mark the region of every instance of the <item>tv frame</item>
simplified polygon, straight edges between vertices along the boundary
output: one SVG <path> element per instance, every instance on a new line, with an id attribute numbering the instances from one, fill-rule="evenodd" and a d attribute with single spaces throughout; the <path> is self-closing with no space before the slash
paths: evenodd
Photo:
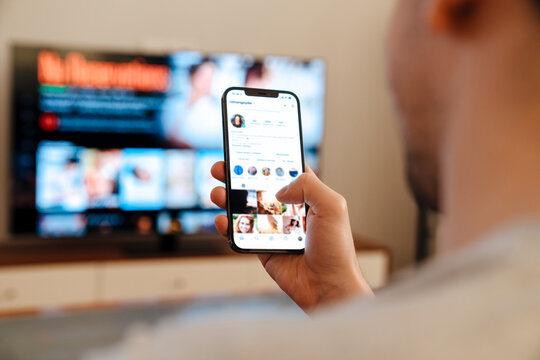
<path id="1" fill-rule="evenodd" d="M 7 165 L 6 178 L 9 188 L 8 195 L 5 202 L 7 209 L 5 222 L 6 226 L 5 240 L 9 243 L 20 245 L 40 245 L 45 243 L 62 245 L 69 244 L 77 245 L 92 244 L 102 246 L 114 244 L 130 246 L 134 244 L 145 245 L 151 245 L 160 244 L 158 248 L 163 248 L 165 243 L 171 244 L 171 237 L 166 234 L 161 234 L 154 230 L 151 234 L 140 234 L 133 230 L 129 232 L 118 232 L 111 234 L 86 234 L 82 236 L 74 236 L 48 237 L 40 236 L 37 232 L 20 234 L 13 232 L 13 209 L 14 193 L 13 189 L 15 181 L 13 174 L 15 170 L 15 156 L 14 152 L 15 132 L 14 120 L 16 116 L 15 95 L 16 78 L 14 74 L 15 64 L 14 53 L 16 47 L 49 49 L 53 50 L 104 53 L 111 55 L 122 55 L 131 56 L 135 54 L 146 56 L 167 57 L 182 51 L 195 51 L 207 57 L 230 54 L 253 57 L 255 59 L 263 59 L 269 56 L 282 56 L 301 61 L 308 61 L 319 59 L 325 63 L 324 82 L 324 93 L 323 134 L 317 151 L 318 165 L 317 174 L 321 175 L 321 155 L 325 146 L 325 129 L 327 125 L 328 63 L 324 57 L 318 56 L 303 57 L 277 54 L 245 53 L 241 52 L 213 51 L 186 49 L 182 50 L 176 49 L 157 51 L 150 51 L 134 48 L 110 48 L 106 46 L 87 46 L 63 44 L 47 44 L 28 42 L 16 42 L 9 45 L 8 59 L 9 77 L 7 82 L 9 86 L 6 94 L 8 98 L 8 118 L 6 122 L 8 156 L 9 160 Z M 181 239 L 191 241 L 207 241 L 211 244 L 221 243 L 225 240 L 218 232 L 213 233 L 177 234 L 173 236 L 175 242 Z"/>

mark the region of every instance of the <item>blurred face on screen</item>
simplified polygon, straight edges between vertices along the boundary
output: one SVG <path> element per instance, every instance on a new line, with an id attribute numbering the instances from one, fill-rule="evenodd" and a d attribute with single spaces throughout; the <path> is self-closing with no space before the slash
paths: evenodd
<path id="1" fill-rule="evenodd" d="M 215 64 L 210 61 L 206 61 L 201 64 L 198 67 L 191 75 L 191 82 L 192 92 L 195 93 L 199 96 L 205 96 L 209 94 L 211 90 L 213 77 L 215 72 Z"/>
<path id="2" fill-rule="evenodd" d="M 268 88 L 270 78 L 268 68 L 261 62 L 257 61 L 251 66 L 247 69 L 246 74 L 245 87 L 256 88 Z"/>

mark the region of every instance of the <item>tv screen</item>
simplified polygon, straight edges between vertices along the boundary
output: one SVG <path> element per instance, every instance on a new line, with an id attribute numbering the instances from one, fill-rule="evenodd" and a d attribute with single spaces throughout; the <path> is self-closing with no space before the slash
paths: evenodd
<path id="1" fill-rule="evenodd" d="M 298 59 L 280 56 L 255 57 L 243 54 L 205 54 L 200 52 L 186 51 L 157 56 L 42 47 L 14 46 L 13 51 L 13 75 L 12 150 L 11 233 L 49 237 L 78 237 L 96 234 L 166 234 L 182 231 L 188 234 L 213 233 L 213 218 L 222 211 L 210 203 L 209 192 L 218 183 L 210 175 L 211 164 L 223 159 L 220 96 L 230 85 L 291 90 L 301 99 L 305 153 L 309 165 L 316 170 L 323 130 L 325 83 L 325 63 L 320 59 Z"/>

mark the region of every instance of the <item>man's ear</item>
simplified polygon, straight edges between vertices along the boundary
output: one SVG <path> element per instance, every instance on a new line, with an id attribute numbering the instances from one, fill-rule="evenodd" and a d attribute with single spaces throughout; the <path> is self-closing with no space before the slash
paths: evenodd
<path id="1" fill-rule="evenodd" d="M 481 0 L 428 0 L 426 10 L 427 22 L 430 29 L 436 32 L 447 33 L 462 33 L 471 29 L 475 19 L 477 19 L 478 12 Z"/>

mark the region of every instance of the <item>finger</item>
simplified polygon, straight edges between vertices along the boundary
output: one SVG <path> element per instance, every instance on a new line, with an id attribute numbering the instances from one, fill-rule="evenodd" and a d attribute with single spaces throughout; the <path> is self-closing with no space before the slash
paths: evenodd
<path id="1" fill-rule="evenodd" d="M 211 190 L 210 197 L 211 201 L 219 207 L 225 210 L 226 210 L 226 192 L 225 188 L 220 186 L 221 187 L 216 187 Z"/>
<path id="2" fill-rule="evenodd" d="M 225 183 L 225 165 L 224 161 L 219 161 L 214 164 L 211 169 L 211 173 L 214 178 L 224 183 Z"/>
<path id="3" fill-rule="evenodd" d="M 315 176 L 315 172 L 311 169 L 309 165 L 306 164 L 305 166 L 306 170 L 305 172 L 310 174 L 314 174 Z"/>
<path id="4" fill-rule="evenodd" d="M 320 181 L 314 173 L 310 172 L 306 172 L 294 181 L 280 190 L 276 195 L 277 200 L 283 203 L 294 204 L 299 204 L 303 202 L 307 203 L 315 213 L 319 213 L 322 211 L 341 211 L 346 203 L 343 197 Z"/>
<path id="5" fill-rule="evenodd" d="M 259 254 L 258 257 L 260 261 L 263 266 L 264 267 L 265 267 L 268 261 L 272 255 L 270 254 Z"/>
<path id="6" fill-rule="evenodd" d="M 217 215 L 214 222 L 216 227 L 216 228 L 220 234 L 226 237 L 228 236 L 228 220 L 226 215 Z"/>

